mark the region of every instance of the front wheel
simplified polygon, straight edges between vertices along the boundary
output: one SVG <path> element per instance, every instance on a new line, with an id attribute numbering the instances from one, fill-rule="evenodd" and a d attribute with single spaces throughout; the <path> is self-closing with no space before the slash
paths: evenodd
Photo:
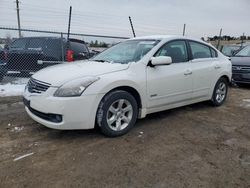
<path id="1" fill-rule="evenodd" d="M 107 136 L 112 137 L 120 136 L 127 133 L 134 125 L 137 119 L 138 113 L 138 108 L 137 103 L 134 97 L 129 93 L 125 91 L 119 90 L 110 93 L 105 96 L 101 102 L 98 108 L 97 115 L 97 122 L 103 134 Z"/>
<path id="2" fill-rule="evenodd" d="M 224 78 L 220 78 L 217 82 L 214 89 L 212 98 L 211 100 L 213 105 L 216 106 L 221 106 L 224 102 L 226 99 L 228 91 L 228 83 L 226 79 Z"/>

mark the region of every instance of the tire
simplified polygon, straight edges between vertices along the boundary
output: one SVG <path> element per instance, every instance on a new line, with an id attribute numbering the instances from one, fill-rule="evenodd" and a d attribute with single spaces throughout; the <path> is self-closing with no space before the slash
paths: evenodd
<path id="1" fill-rule="evenodd" d="M 216 84 L 214 89 L 212 98 L 211 100 L 213 105 L 216 106 L 221 106 L 225 101 L 227 96 L 228 90 L 228 81 L 224 78 L 223 77 L 219 79 Z"/>
<path id="2" fill-rule="evenodd" d="M 97 123 L 99 126 L 103 134 L 109 137 L 115 137 L 123 135 L 127 133 L 134 125 L 137 119 L 138 115 L 138 105 L 134 97 L 129 93 L 125 91 L 120 90 L 116 90 L 111 92 L 104 97 L 100 103 L 97 112 Z"/>
<path id="3" fill-rule="evenodd" d="M 25 77 L 30 77 L 30 72 L 28 72 L 22 71 L 21 73 L 20 71 L 20 76 Z"/>
<path id="4" fill-rule="evenodd" d="M 0 71 L 0 83 L 2 81 L 5 75 L 5 73 Z"/>

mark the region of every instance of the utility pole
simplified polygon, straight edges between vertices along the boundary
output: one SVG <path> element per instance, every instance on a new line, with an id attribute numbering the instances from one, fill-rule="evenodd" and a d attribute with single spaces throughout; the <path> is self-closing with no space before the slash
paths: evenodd
<path id="1" fill-rule="evenodd" d="M 136 36 L 133 25 L 131 17 L 129 15 L 129 19 L 131 27 L 133 34 L 134 37 L 136 37 Z"/>
<path id="2" fill-rule="evenodd" d="M 20 11 L 19 6 L 19 0 L 16 0 L 16 4 L 17 16 L 18 26 L 19 38 L 21 38 L 21 31 L 20 20 L 19 9 Z"/>
<path id="3" fill-rule="evenodd" d="M 184 24 L 183 29 L 183 36 L 185 36 L 186 24 Z"/>
<path id="4" fill-rule="evenodd" d="M 222 31 L 222 27 L 220 30 L 219 37 L 217 45 L 217 49 L 219 49 L 221 39 Z"/>
<path id="5" fill-rule="evenodd" d="M 244 32 L 241 38 L 241 48 L 243 46 L 245 33 Z"/>
<path id="6" fill-rule="evenodd" d="M 68 29 L 67 37 L 67 41 L 69 41 L 70 29 L 71 21 L 72 7 L 71 5 L 70 7 L 69 16 Z"/>

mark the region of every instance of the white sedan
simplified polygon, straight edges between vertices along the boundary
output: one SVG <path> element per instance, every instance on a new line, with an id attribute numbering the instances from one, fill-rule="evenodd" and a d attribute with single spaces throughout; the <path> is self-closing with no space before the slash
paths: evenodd
<path id="1" fill-rule="evenodd" d="M 210 100 L 215 106 L 219 106 L 223 104 L 226 98 L 228 89 L 228 84 L 231 80 L 231 61 L 212 46 L 200 40 L 185 37 L 169 36 L 151 36 L 130 39 L 116 45 L 99 54 L 92 59 L 75 63 L 58 65 L 44 69 L 34 74 L 27 84 L 24 94 L 24 100 L 25 108 L 30 117 L 36 121 L 48 127 L 55 129 L 89 129 L 99 126 L 101 130 L 105 135 L 113 137 L 122 135 L 126 133 L 133 127 L 136 122 L 137 118 L 143 118 L 148 114 L 195 103 Z"/>

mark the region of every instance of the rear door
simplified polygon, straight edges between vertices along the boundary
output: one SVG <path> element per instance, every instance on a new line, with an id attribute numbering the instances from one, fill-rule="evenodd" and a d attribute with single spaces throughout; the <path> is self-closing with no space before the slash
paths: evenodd
<path id="1" fill-rule="evenodd" d="M 43 60 L 44 56 L 43 50 L 44 44 L 44 38 L 33 38 L 31 39 L 30 39 L 27 45 L 27 49 L 23 55 L 24 56 L 26 61 L 24 63 L 25 70 L 33 72 L 35 72 L 39 70 L 43 67 L 42 64 L 39 64 L 39 61 Z"/>
<path id="2" fill-rule="evenodd" d="M 56 64 L 61 63 L 64 61 L 65 48 L 65 44 L 64 40 L 63 40 L 59 38 L 47 38 L 44 40 L 43 51 L 43 55 L 44 55 L 42 63 L 43 63 L 43 67 L 44 67 Z"/>
<path id="3" fill-rule="evenodd" d="M 196 99 L 206 97 L 208 97 L 210 93 L 211 88 L 213 88 L 215 82 L 218 77 L 218 73 L 217 69 L 221 68 L 219 67 L 219 61 L 217 57 L 217 52 L 213 49 L 207 45 L 198 42 L 192 41 L 188 41 L 191 52 L 192 61 L 191 59 L 193 74 L 193 97 Z"/>

